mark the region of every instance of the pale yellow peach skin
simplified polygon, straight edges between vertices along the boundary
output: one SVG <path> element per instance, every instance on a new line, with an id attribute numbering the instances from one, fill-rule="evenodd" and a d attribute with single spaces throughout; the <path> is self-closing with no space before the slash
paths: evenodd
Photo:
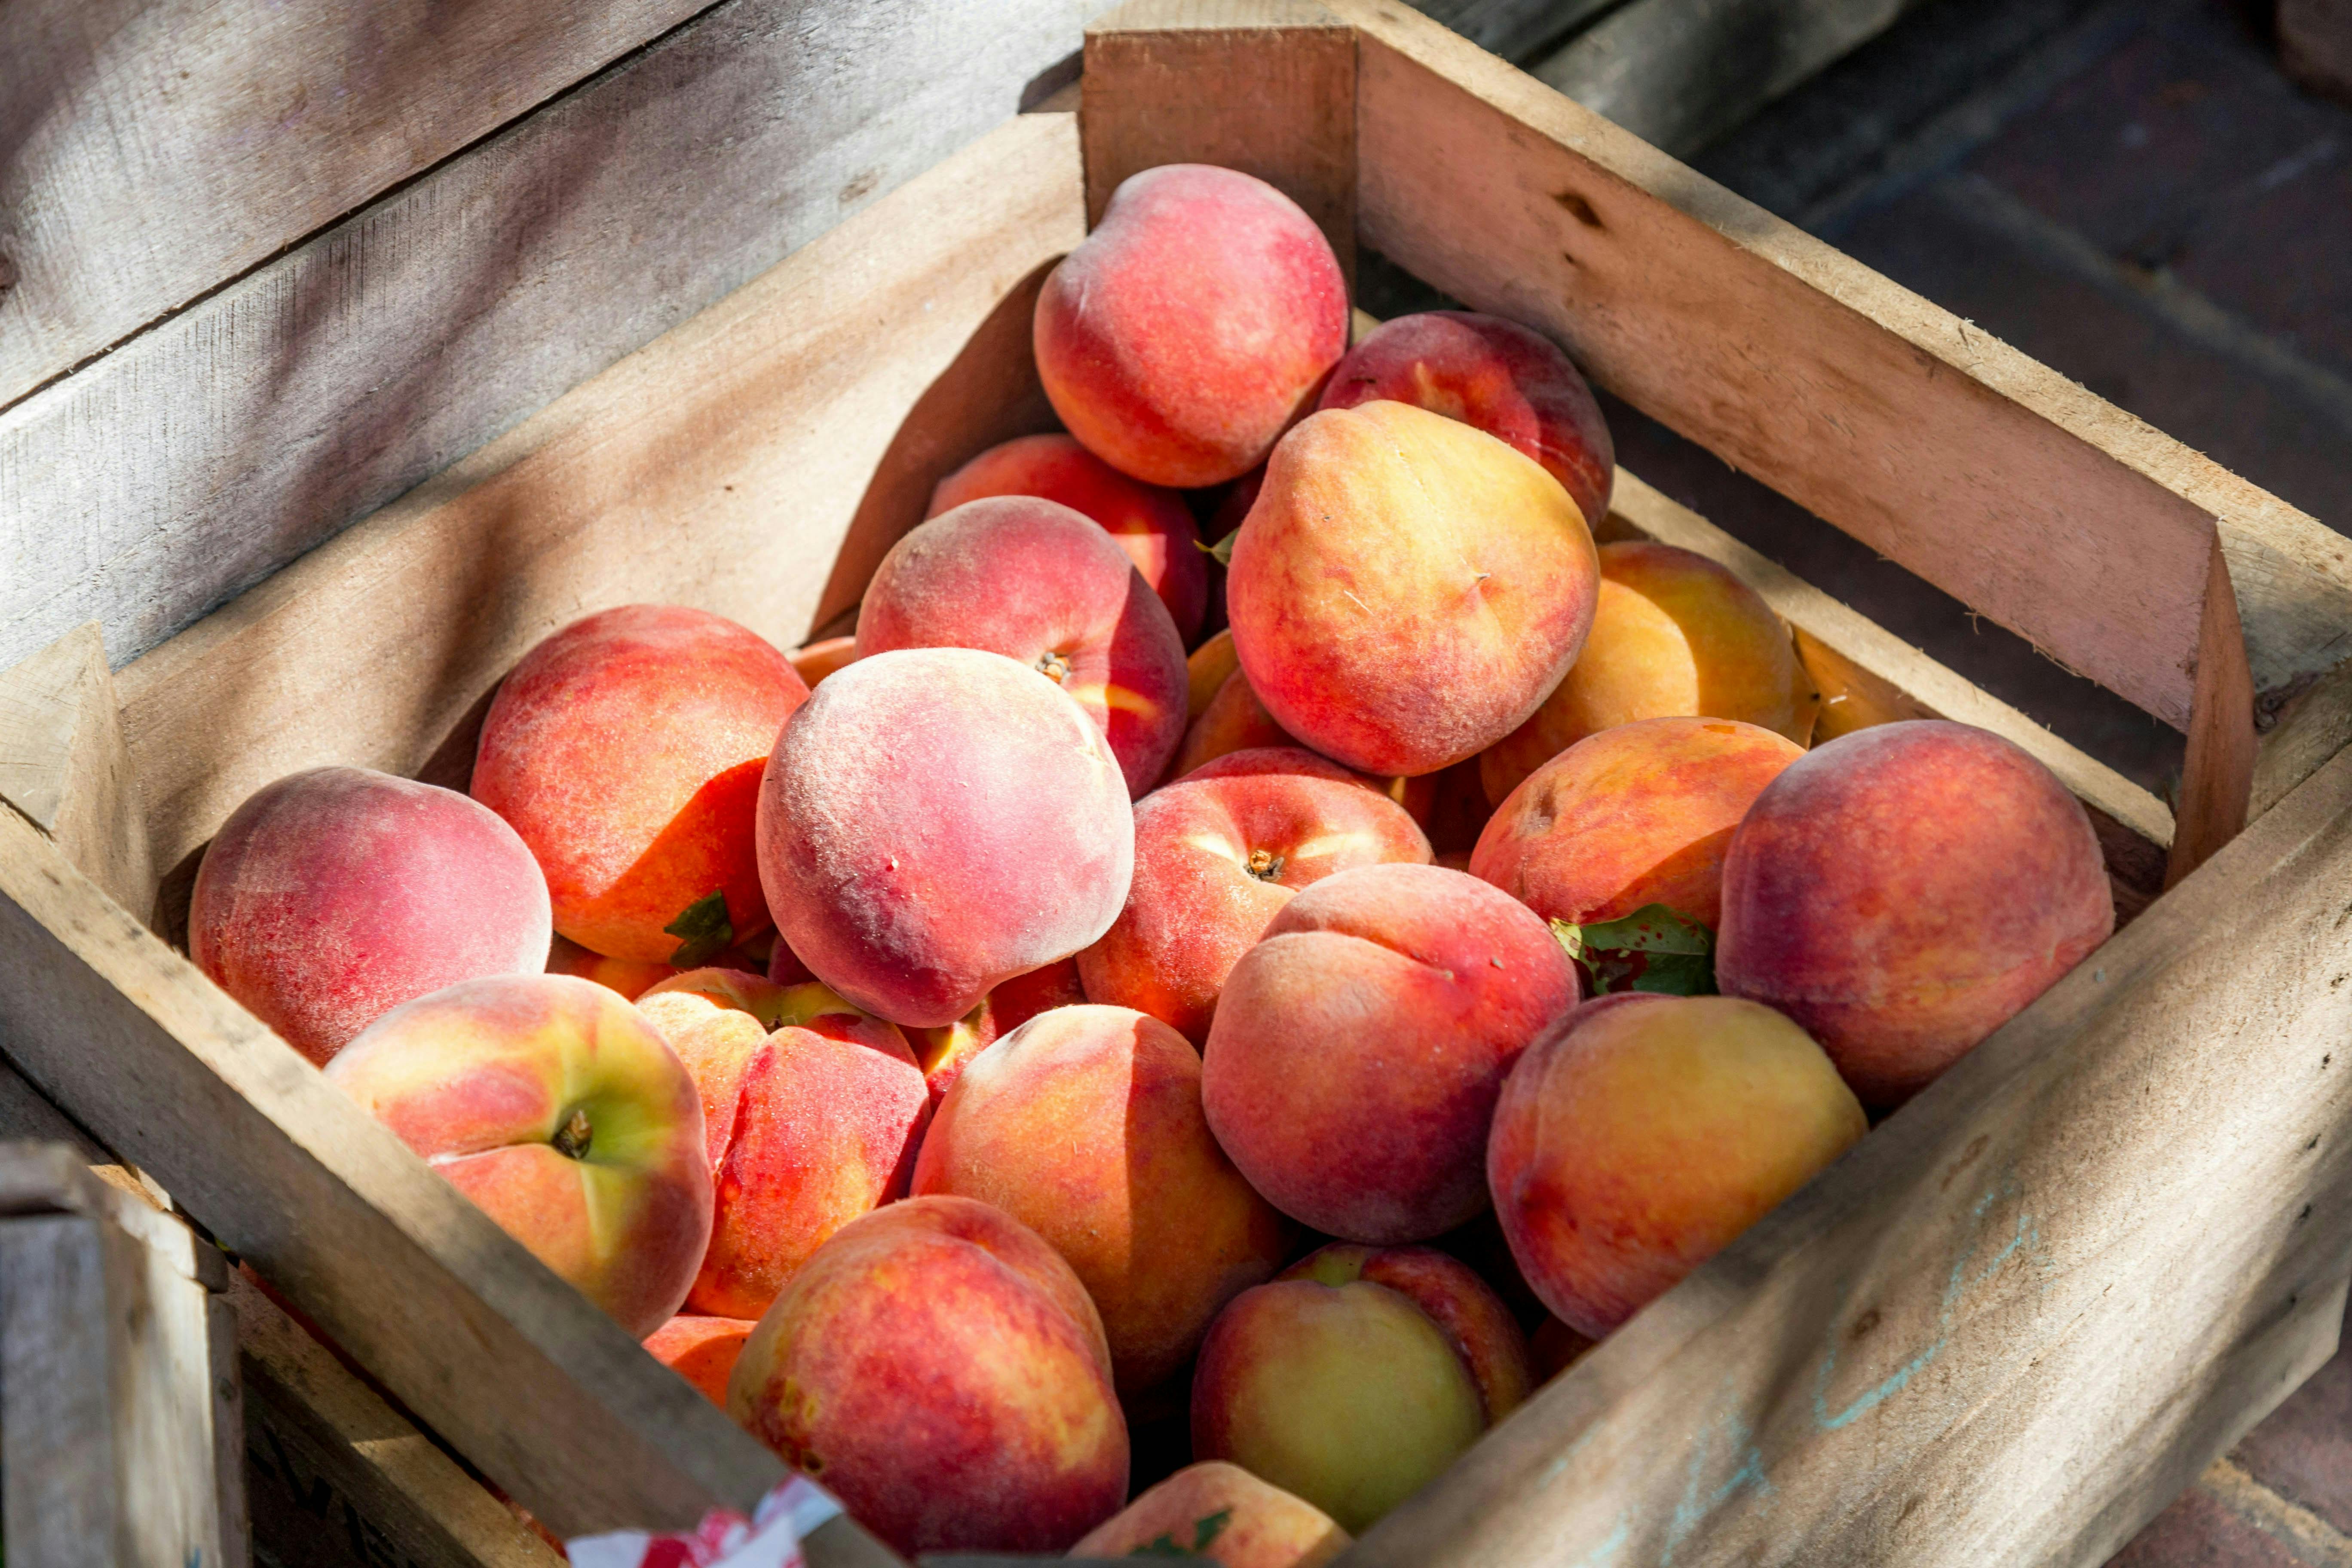
<path id="1" fill-rule="evenodd" d="M 1191 1465 L 1145 1491 L 1118 1514 L 1090 1532 L 1071 1550 L 1073 1557 L 1101 1558 L 1188 1555 L 1213 1560 L 1226 1568 L 1320 1568 L 1350 1544 L 1352 1538 L 1321 1510 L 1258 1479 L 1236 1465 L 1213 1460 Z"/>

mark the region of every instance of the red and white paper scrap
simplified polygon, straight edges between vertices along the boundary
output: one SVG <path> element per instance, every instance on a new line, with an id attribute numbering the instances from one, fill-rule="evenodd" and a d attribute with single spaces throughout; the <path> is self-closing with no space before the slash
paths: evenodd
<path id="1" fill-rule="evenodd" d="M 811 1531 L 842 1512 L 839 1504 L 806 1479 L 794 1474 L 762 1498 L 750 1519 L 729 1510 L 711 1510 L 693 1532 L 667 1534 L 625 1531 L 572 1539 L 565 1546 L 572 1568 L 806 1568 L 801 1542 Z"/>

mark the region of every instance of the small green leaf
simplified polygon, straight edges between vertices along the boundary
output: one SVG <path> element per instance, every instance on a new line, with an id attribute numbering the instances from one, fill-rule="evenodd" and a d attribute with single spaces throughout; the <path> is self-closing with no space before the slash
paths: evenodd
<path id="1" fill-rule="evenodd" d="M 1633 991 L 1678 995 L 1715 995 L 1713 932 L 1664 904 L 1650 904 L 1622 919 L 1578 926 L 1556 920 L 1550 922 L 1555 937 L 1585 973 L 1594 996 Z"/>
<path id="2" fill-rule="evenodd" d="M 1221 1534 L 1230 1521 L 1233 1510 L 1229 1508 L 1197 1520 L 1195 1527 L 1194 1552 L 1204 1553 L 1216 1537 Z"/>
<path id="3" fill-rule="evenodd" d="M 681 937 L 681 943 L 670 956 L 670 963 L 682 970 L 703 966 L 731 944 L 734 938 L 723 890 L 715 890 L 688 906 L 674 921 L 663 928 L 666 933 Z"/>
<path id="4" fill-rule="evenodd" d="M 1208 555 L 1222 566 L 1229 566 L 1231 558 L 1240 530 L 1236 528 L 1213 544 L 1195 541 L 1195 548 Z"/>
<path id="5" fill-rule="evenodd" d="M 1195 1521 L 1193 1543 L 1188 1547 L 1175 1542 L 1171 1533 L 1164 1532 L 1127 1553 L 1129 1557 L 1174 1558 L 1193 1558 L 1205 1556 L 1210 1545 L 1230 1522 L 1233 1511 L 1230 1507 Z"/>

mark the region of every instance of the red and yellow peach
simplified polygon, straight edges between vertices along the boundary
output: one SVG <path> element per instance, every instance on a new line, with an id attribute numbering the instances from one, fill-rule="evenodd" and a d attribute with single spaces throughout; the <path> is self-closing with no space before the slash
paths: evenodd
<path id="1" fill-rule="evenodd" d="M 1321 1510 L 1262 1480 L 1234 1464 L 1211 1460 L 1190 1465 L 1139 1495 L 1125 1510 L 1087 1534 L 1071 1551 L 1074 1557 L 1102 1559 L 1138 1556 L 1190 1556 L 1215 1562 L 1224 1568 L 1320 1568 L 1351 1543 L 1351 1537 Z"/>

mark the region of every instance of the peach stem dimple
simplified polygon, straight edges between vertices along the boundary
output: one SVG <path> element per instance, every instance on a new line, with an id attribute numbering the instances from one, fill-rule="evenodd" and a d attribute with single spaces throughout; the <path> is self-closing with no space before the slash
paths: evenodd
<path id="1" fill-rule="evenodd" d="M 1279 879 L 1286 859 L 1262 848 L 1251 850 L 1244 868 L 1250 875 L 1263 881 L 1272 882 Z"/>
<path id="2" fill-rule="evenodd" d="M 585 1108 L 575 1108 L 553 1136 L 551 1142 L 560 1153 L 575 1160 L 584 1159 L 592 1144 L 593 1130 Z"/>
<path id="3" fill-rule="evenodd" d="M 1033 667 L 1057 684 L 1064 682 L 1070 672 L 1071 667 L 1069 660 L 1060 652 L 1049 649 L 1038 658 Z"/>

